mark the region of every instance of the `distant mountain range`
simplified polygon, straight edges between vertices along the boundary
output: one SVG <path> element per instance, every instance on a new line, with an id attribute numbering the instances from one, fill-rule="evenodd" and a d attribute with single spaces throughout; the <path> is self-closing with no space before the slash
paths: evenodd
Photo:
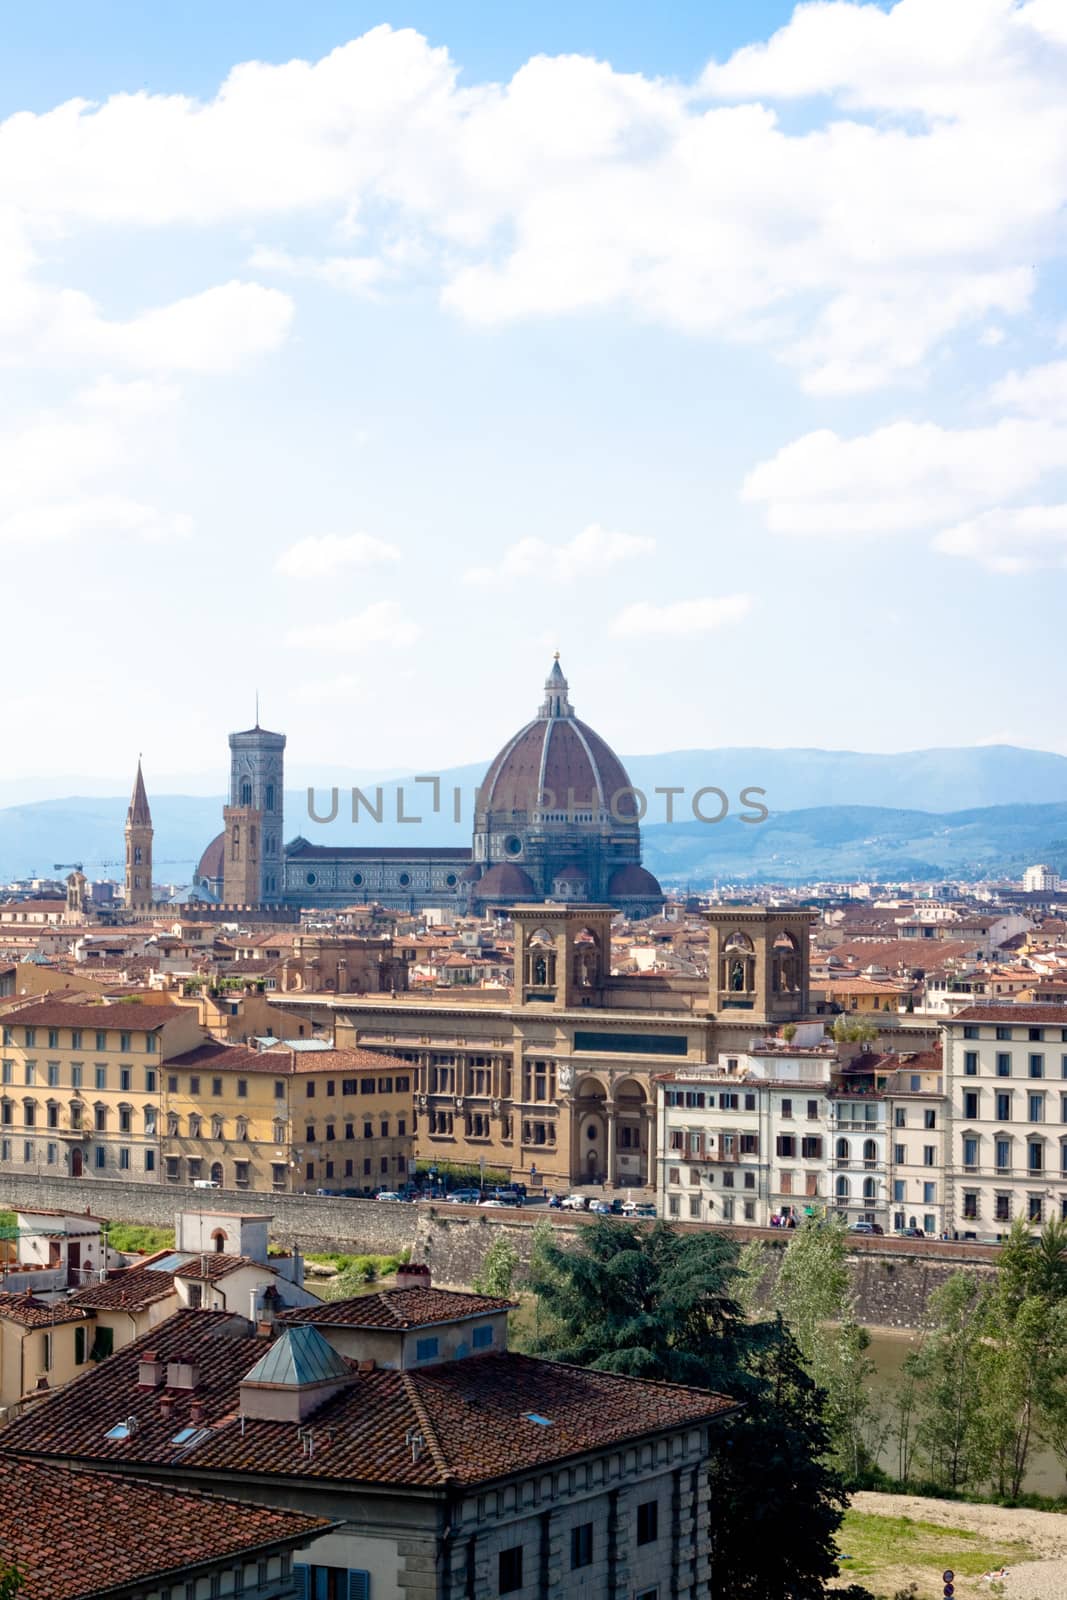
<path id="1" fill-rule="evenodd" d="M 665 883 L 704 886 L 717 880 L 782 881 L 867 878 L 1017 876 L 1028 862 L 1045 859 L 1067 870 L 1067 757 L 1005 745 L 876 755 L 842 751 L 745 749 L 695 750 L 624 758 L 631 780 L 649 800 L 644 827 L 646 863 Z M 440 772 L 440 810 L 434 815 L 430 784 L 383 782 L 380 824 L 363 812 L 354 826 L 351 815 L 351 787 L 358 784 L 376 804 L 376 781 L 347 768 L 322 776 L 315 790 L 315 810 L 322 816 L 331 810 L 331 786 L 338 788 L 338 816 L 327 825 L 309 818 L 307 789 L 286 792 L 286 837 L 301 833 L 314 841 L 393 845 L 469 842 L 475 789 L 488 763 L 475 763 Z M 37 800 L 0 808 L 0 879 L 52 874 L 54 863 L 81 861 L 91 876 L 120 876 L 127 793 Z M 222 797 L 150 792 L 155 828 L 155 876 L 161 882 L 186 883 L 203 848 L 221 828 Z M 728 816 L 716 825 L 695 821 L 690 801 L 697 789 L 720 788 L 731 803 Z M 770 816 L 757 826 L 738 821 L 743 789 L 762 789 Z M 700 802 L 705 816 L 722 809 L 714 794 Z M 675 821 L 666 823 L 668 786 L 683 790 L 671 800 Z M 403 788 L 402 817 L 422 817 L 419 823 L 398 820 L 398 786 Z M 453 789 L 461 790 L 459 821 L 453 815 Z"/>

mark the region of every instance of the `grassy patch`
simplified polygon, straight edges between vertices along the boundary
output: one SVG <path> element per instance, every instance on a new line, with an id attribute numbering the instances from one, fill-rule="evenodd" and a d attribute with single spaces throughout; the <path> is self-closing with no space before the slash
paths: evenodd
<path id="1" fill-rule="evenodd" d="M 850 1509 L 846 1514 L 838 1539 L 838 1549 L 846 1554 L 841 1559 L 841 1578 L 880 1578 L 886 1571 L 904 1568 L 937 1575 L 948 1566 L 961 1576 L 976 1576 L 995 1568 L 1028 1559 L 1031 1553 L 1025 1541 L 996 1541 L 978 1533 L 902 1516 L 886 1516 Z"/>
<path id="2" fill-rule="evenodd" d="M 174 1229 L 144 1225 L 121 1223 L 113 1223 L 110 1228 L 108 1237 L 111 1248 L 123 1253 L 141 1251 L 152 1253 L 164 1248 L 173 1248 L 175 1241 Z"/>
<path id="3" fill-rule="evenodd" d="M 390 1279 L 409 1258 L 410 1252 L 406 1250 L 396 1255 L 381 1255 L 329 1253 L 316 1253 L 305 1256 L 307 1261 L 330 1265 L 336 1268 L 337 1276 L 324 1281 L 309 1281 L 308 1286 L 323 1299 L 329 1300 L 350 1298 L 363 1292 L 383 1279 Z"/>

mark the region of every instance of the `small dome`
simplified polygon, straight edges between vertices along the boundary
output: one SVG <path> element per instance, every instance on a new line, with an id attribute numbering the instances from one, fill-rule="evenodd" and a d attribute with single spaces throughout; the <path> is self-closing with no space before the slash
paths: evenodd
<path id="1" fill-rule="evenodd" d="M 489 900 L 536 899 L 537 895 L 531 879 L 524 870 L 512 863 L 497 863 L 488 870 L 475 887 L 474 896 L 477 900 Z"/>
<path id="2" fill-rule="evenodd" d="M 575 865 L 569 865 L 554 874 L 554 882 L 566 882 L 583 883 L 587 881 L 587 873 Z"/>
<path id="3" fill-rule="evenodd" d="M 474 863 L 465 868 L 459 876 L 459 882 L 464 884 L 478 882 L 480 875 L 480 868 Z"/>
<path id="4" fill-rule="evenodd" d="M 608 889 L 608 898 L 631 898 L 645 900 L 653 899 L 661 903 L 663 899 L 663 891 L 655 877 L 641 865 L 629 864 L 616 869 L 609 880 Z"/>
<path id="5" fill-rule="evenodd" d="M 220 833 L 205 849 L 196 868 L 195 878 L 210 880 L 223 879 L 224 873 L 225 833 Z"/>

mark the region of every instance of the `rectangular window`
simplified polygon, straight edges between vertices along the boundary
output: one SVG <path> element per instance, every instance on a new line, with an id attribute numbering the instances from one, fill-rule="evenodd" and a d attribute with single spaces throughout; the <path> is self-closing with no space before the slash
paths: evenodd
<path id="1" fill-rule="evenodd" d="M 1012 1038 L 1012 1030 L 1010 1026 L 1001 1024 L 996 1026 L 995 1031 L 995 1036 L 998 1041 L 1010 1041 Z"/>
<path id="2" fill-rule="evenodd" d="M 980 1038 L 980 1033 L 978 1025 L 974 1024 L 964 1024 L 963 1037 L 968 1040 L 976 1040 Z"/>
<path id="3" fill-rule="evenodd" d="M 97 1030 L 95 1033 L 95 1050 L 104 1052 L 107 1048 L 107 1034 L 105 1030 Z"/>
<path id="4" fill-rule="evenodd" d="M 129 1092 L 131 1090 L 132 1082 L 132 1073 L 130 1068 L 121 1066 L 119 1075 L 120 1077 L 120 1090 Z"/>
<path id="5" fill-rule="evenodd" d="M 936 1129 L 936 1111 L 933 1109 L 926 1109 L 924 1112 L 924 1125 L 926 1129 L 931 1130 Z"/>
<path id="6" fill-rule="evenodd" d="M 588 1522 L 571 1529 L 571 1569 L 574 1570 L 591 1565 L 593 1558 L 593 1523 Z"/>
<path id="7" fill-rule="evenodd" d="M 902 1107 L 897 1107 L 894 1112 L 894 1126 L 897 1128 L 905 1128 L 907 1124 L 906 1117 L 906 1109 Z"/>
<path id="8" fill-rule="evenodd" d="M 936 1147 L 927 1145 L 923 1147 L 923 1164 L 928 1167 L 933 1167 L 936 1163 Z"/>
<path id="9" fill-rule="evenodd" d="M 1011 1093 L 997 1093 L 996 1098 L 996 1120 L 1000 1122 L 1011 1120 Z"/>
<path id="10" fill-rule="evenodd" d="M 416 1359 L 420 1361 L 433 1359 L 437 1357 L 439 1350 L 439 1339 L 434 1336 L 416 1340 Z"/>
<path id="11" fill-rule="evenodd" d="M 151 1172 L 155 1170 L 155 1153 L 151 1150 L 147 1150 L 145 1153 L 144 1168 L 146 1172 Z"/>
<path id="12" fill-rule="evenodd" d="M 932 1204 L 936 1203 L 936 1184 L 933 1182 L 925 1182 L 923 1188 L 923 1198 L 924 1204 Z"/>
<path id="13" fill-rule="evenodd" d="M 106 1165 L 106 1148 L 101 1145 L 96 1145 L 93 1152 L 94 1158 L 94 1167 L 99 1170 L 104 1169 Z"/>
<path id="14" fill-rule="evenodd" d="M 1044 1148 L 1041 1143 L 1035 1142 L 1028 1145 L 1028 1170 L 1031 1174 L 1043 1172 L 1044 1168 Z"/>
<path id="15" fill-rule="evenodd" d="M 1011 1148 L 1010 1141 L 1006 1139 L 996 1139 L 995 1144 L 995 1164 L 997 1172 L 1004 1172 L 1010 1170 L 1011 1162 Z"/>
<path id="16" fill-rule="evenodd" d="M 1006 1078 L 1011 1076 L 1011 1057 L 1010 1053 L 1004 1052 L 998 1052 L 996 1056 L 996 1076 Z"/>
<path id="17" fill-rule="evenodd" d="M 1039 1223 L 1043 1222 L 1043 1199 L 1039 1196 L 1030 1196 L 1028 1199 L 1028 1217 L 1030 1222 Z"/>
<path id="18" fill-rule="evenodd" d="M 963 1095 L 963 1117 L 970 1122 L 979 1118 L 979 1095 L 977 1091 L 965 1091 Z"/>
<path id="19" fill-rule="evenodd" d="M 782 1118 L 792 1118 L 793 1114 L 792 1102 L 792 1098 L 784 1098 L 781 1102 L 781 1114 Z"/>
<path id="20" fill-rule="evenodd" d="M 500 1551 L 498 1559 L 498 1592 L 502 1595 L 515 1592 L 523 1587 L 523 1547 L 520 1545 Z"/>
<path id="21" fill-rule="evenodd" d="M 974 1051 L 965 1051 L 963 1058 L 963 1067 L 964 1075 L 970 1076 L 974 1076 L 978 1074 L 979 1059 L 978 1052 Z"/>
<path id="22" fill-rule="evenodd" d="M 97 1064 L 94 1069 L 94 1085 L 97 1090 L 104 1090 L 107 1086 L 107 1069 L 105 1065 Z"/>
<path id="23" fill-rule="evenodd" d="M 973 1137 L 963 1139 L 963 1164 L 966 1169 L 975 1170 L 978 1164 L 978 1140 Z"/>
<path id="24" fill-rule="evenodd" d="M 658 1501 L 650 1500 L 637 1505 L 637 1531 L 636 1542 L 638 1546 L 646 1545 L 655 1542 L 658 1536 Z"/>
<path id="25" fill-rule="evenodd" d="M 472 1349 L 485 1349 L 492 1346 L 494 1330 L 490 1323 L 473 1329 L 472 1336 Z"/>
<path id="26" fill-rule="evenodd" d="M 119 1166 L 120 1170 L 128 1171 L 130 1168 L 130 1151 L 128 1147 L 120 1147 L 119 1152 Z"/>
<path id="27" fill-rule="evenodd" d="M 131 1052 L 131 1034 L 128 1032 L 120 1032 L 120 1051 L 125 1054 Z"/>
<path id="28" fill-rule="evenodd" d="M 147 1033 L 145 1037 L 145 1053 L 156 1053 L 157 1047 L 157 1039 L 155 1035 L 151 1033 Z"/>
<path id="29" fill-rule="evenodd" d="M 807 1120 L 818 1120 L 819 1112 L 819 1102 L 816 1100 L 807 1100 Z"/>
<path id="30" fill-rule="evenodd" d="M 1044 1077 L 1044 1055 L 1040 1053 L 1031 1053 L 1028 1058 L 1028 1065 L 1029 1077 L 1032 1079 L 1039 1079 Z"/>
<path id="31" fill-rule="evenodd" d="M 1030 1122 L 1040 1122 L 1044 1120 L 1044 1104 L 1045 1098 L 1042 1093 L 1031 1093 L 1028 1097 L 1028 1113 Z"/>
<path id="32" fill-rule="evenodd" d="M 904 1203 L 906 1196 L 906 1187 L 905 1180 L 901 1179 L 896 1179 L 893 1186 L 894 1190 L 893 1198 L 895 1203 Z"/>
<path id="33" fill-rule="evenodd" d="M 156 1090 L 156 1071 L 153 1069 L 146 1069 L 145 1074 L 145 1091 L 153 1094 Z"/>

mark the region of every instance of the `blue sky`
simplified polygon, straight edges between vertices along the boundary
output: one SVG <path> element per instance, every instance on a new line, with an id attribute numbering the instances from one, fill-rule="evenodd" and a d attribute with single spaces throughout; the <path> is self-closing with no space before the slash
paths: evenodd
<path id="1" fill-rule="evenodd" d="M 552 650 L 560 648 L 578 710 L 624 752 L 747 744 L 893 749 L 997 741 L 1064 750 L 1065 654 L 1058 648 L 1067 544 L 1067 336 L 1061 219 L 1067 190 L 1067 17 L 1050 0 L 907 0 L 880 7 L 839 2 L 797 12 L 781 4 L 371 7 L 364 5 L 54 5 L 11 14 L 0 69 L 0 544 L 7 561 L 8 737 L 23 774 L 118 774 L 143 750 L 147 771 L 199 774 L 224 765 L 225 732 L 247 722 L 254 688 L 297 763 L 374 770 L 451 765 L 488 756 L 535 707 Z"/>

